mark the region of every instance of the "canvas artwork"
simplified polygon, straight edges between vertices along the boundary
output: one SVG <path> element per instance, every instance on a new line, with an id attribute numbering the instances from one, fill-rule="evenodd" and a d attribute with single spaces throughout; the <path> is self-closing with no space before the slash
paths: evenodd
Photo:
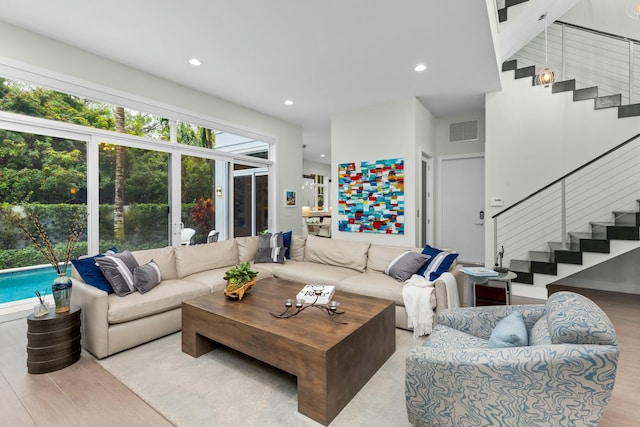
<path id="1" fill-rule="evenodd" d="M 404 161 L 400 158 L 396 158 L 369 162 L 361 162 L 358 169 L 355 163 L 349 163 L 339 164 L 338 179 L 338 200 L 339 230 L 347 232 L 365 232 L 391 234 L 404 234 Z"/>

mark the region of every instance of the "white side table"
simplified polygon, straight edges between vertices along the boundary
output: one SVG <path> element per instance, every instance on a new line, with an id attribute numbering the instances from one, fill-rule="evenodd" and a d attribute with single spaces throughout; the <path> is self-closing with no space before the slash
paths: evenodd
<path id="1" fill-rule="evenodd" d="M 476 287 L 477 285 L 490 287 L 489 281 L 494 281 L 503 282 L 505 285 L 504 289 L 505 295 L 505 305 L 511 305 L 511 281 L 517 277 L 517 274 L 511 271 L 507 271 L 506 273 L 500 273 L 497 275 L 493 275 L 489 276 L 485 275 L 480 272 L 473 272 L 464 269 L 462 270 L 467 276 L 467 288 L 470 301 L 474 306 L 477 305 L 476 300 Z"/>

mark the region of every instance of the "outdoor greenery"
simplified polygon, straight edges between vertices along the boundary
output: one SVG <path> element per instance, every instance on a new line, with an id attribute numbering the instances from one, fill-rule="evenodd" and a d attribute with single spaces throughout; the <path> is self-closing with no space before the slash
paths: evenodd
<path id="1" fill-rule="evenodd" d="M 78 208 L 86 213 L 87 150 L 85 142 L 0 129 L 0 212 L 4 215 L 17 215 L 35 213 L 41 220 L 56 251 L 60 242 L 66 242 L 68 220 Z M 166 153 L 101 143 L 99 160 L 100 248 L 126 245 L 137 248 L 162 246 L 168 244 L 168 183 L 169 157 Z M 0 78 L 0 110 L 52 120 L 163 140 L 169 140 L 170 124 L 167 119 L 54 91 Z M 183 216 L 186 224 L 194 224 L 205 232 L 213 227 L 214 219 L 212 201 L 215 161 L 184 155 L 182 161 L 183 184 L 182 188 Z M 44 263 L 18 228 L 3 220 L 0 224 L 0 269 Z M 178 128 L 178 142 L 210 148 L 215 148 L 215 132 L 180 121 Z M 86 232 L 74 250 L 74 257 L 87 253 Z M 197 206 L 195 219 L 190 211 Z"/>

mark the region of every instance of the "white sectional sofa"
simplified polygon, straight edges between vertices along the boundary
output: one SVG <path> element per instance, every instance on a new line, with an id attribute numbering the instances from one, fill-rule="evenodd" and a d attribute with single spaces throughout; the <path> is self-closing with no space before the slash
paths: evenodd
<path id="1" fill-rule="evenodd" d="M 153 259 L 160 269 L 162 280 L 160 284 L 143 294 L 137 292 L 121 297 L 106 292 L 84 282 L 77 271 L 73 270 L 72 304 L 82 307 L 82 343 L 84 348 L 100 359 L 138 345 L 181 330 L 181 303 L 186 300 L 210 293 L 223 291 L 226 284 L 222 277 L 228 268 L 241 262 L 254 261 L 258 248 L 258 237 L 240 237 L 235 239 L 202 245 L 161 248 L 131 252 L 141 266 Z M 419 252 L 423 248 L 410 248 L 387 246 L 310 236 L 306 237 L 293 235 L 290 250 L 291 258 L 284 263 L 257 263 L 252 266 L 259 273 L 257 279 L 275 277 L 307 283 L 318 283 L 335 286 L 340 290 L 393 300 L 396 305 L 396 324 L 398 328 L 408 329 L 406 312 L 402 296 L 402 283 L 383 273 L 393 259 L 408 249 Z M 448 306 L 445 282 L 436 279 L 431 299 L 435 317 Z M 458 263 L 448 270 L 455 276 L 461 304 L 466 305 L 465 278 Z"/>

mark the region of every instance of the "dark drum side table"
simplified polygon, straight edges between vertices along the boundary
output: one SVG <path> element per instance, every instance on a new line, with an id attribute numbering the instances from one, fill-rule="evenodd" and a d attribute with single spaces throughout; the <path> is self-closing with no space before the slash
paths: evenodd
<path id="1" fill-rule="evenodd" d="M 79 306 L 71 306 L 70 312 L 55 314 L 53 307 L 46 316 L 36 317 L 32 314 L 27 317 L 28 328 L 27 333 L 27 366 L 29 374 L 41 374 L 59 370 L 72 364 L 79 360 L 81 351 L 81 334 L 80 330 L 81 324 L 81 310 Z"/>

